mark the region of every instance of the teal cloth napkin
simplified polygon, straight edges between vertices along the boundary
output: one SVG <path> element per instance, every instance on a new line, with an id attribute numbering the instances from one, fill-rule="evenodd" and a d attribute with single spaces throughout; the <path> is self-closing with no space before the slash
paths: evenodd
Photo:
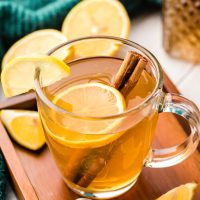
<path id="1" fill-rule="evenodd" d="M 5 200 L 5 194 L 6 180 L 5 165 L 5 163 L 1 154 L 0 155 L 0 200 Z"/>
<path id="2" fill-rule="evenodd" d="M 4 54 L 11 45 L 20 38 L 29 33 L 39 29 L 47 28 L 51 28 L 60 29 L 64 18 L 71 8 L 81 0 L 0 0 L 0 64 Z M 159 4 L 161 3 L 161 0 L 120 0 L 124 5 L 129 13 L 130 17 L 132 17 L 140 12 L 148 3 L 153 2 Z M 5 164 L 3 158 L 0 153 L 0 200 L 5 200 Z"/>

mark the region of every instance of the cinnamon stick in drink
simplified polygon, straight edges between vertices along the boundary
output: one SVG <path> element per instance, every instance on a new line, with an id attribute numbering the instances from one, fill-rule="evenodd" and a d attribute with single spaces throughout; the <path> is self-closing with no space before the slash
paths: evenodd
<path id="1" fill-rule="evenodd" d="M 130 76 L 136 65 L 138 61 L 138 56 L 135 55 L 137 54 L 132 51 L 128 51 L 123 62 L 122 63 L 117 73 L 114 78 L 114 80 L 112 84 L 113 87 L 119 90 L 123 87 L 124 84 Z"/>
<path id="2" fill-rule="evenodd" d="M 127 96 L 130 91 L 134 88 L 138 81 L 145 66 L 146 66 L 147 62 L 145 59 L 139 59 L 139 60 L 136 67 L 135 68 L 130 76 L 128 80 L 124 85 L 121 90 L 120 90 L 123 95 L 126 96 Z"/>
<path id="3" fill-rule="evenodd" d="M 80 167 L 73 181 L 76 184 L 82 187 L 87 187 L 95 178 L 101 171 L 105 166 L 106 162 L 108 162 L 110 158 L 110 154 L 114 152 L 117 147 L 117 143 L 116 140 L 114 145 L 110 144 L 108 144 L 103 147 L 93 150 L 93 149 L 85 156 L 84 157 Z M 141 55 L 137 53 L 132 51 L 128 51 L 122 64 L 115 77 L 114 78 L 113 83 L 110 85 L 112 86 L 119 90 L 125 96 L 127 96 L 132 89 L 134 88 L 138 81 L 141 75 L 141 74 L 147 63 L 147 60 Z"/>
<path id="4" fill-rule="evenodd" d="M 119 90 L 125 96 L 127 96 L 130 91 L 134 88 L 138 81 L 140 77 L 143 70 L 147 63 L 147 60 L 141 55 L 137 53 L 132 51 L 128 51 L 122 64 L 113 81 L 112 86 Z"/>
<path id="5" fill-rule="evenodd" d="M 91 151 L 87 156 L 83 158 L 83 162 L 79 170 L 74 179 L 74 183 L 75 183 L 80 186 L 85 187 L 87 187 L 104 167 L 105 167 L 106 163 L 107 159 L 108 161 L 108 156 L 110 155 L 109 148 L 110 145 L 109 144 L 102 148 L 102 147 Z"/>

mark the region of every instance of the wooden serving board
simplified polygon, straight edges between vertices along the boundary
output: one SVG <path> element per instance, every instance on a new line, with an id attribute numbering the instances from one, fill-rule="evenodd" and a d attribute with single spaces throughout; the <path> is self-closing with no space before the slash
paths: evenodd
<path id="1" fill-rule="evenodd" d="M 69 190 L 64 183 L 58 170 L 46 146 L 38 152 L 32 152 L 21 147 L 11 140 L 0 122 L 0 146 L 10 172 L 16 192 L 20 200 L 74 200 L 79 197 Z M 153 200 L 169 190 L 175 187 L 188 182 L 200 182 L 200 157 L 198 149 L 191 157 L 184 162 L 173 167 L 158 169 L 144 168 L 144 169 L 137 182 L 130 191 L 115 199 L 122 200 Z M 160 115 L 155 137 L 154 146 L 159 147 L 165 147 L 176 144 L 181 141 L 183 141 L 187 134 L 188 127 L 185 126 L 185 122 L 176 117 L 171 114 L 165 114 Z M 10 99 L 4 102 L 0 103 L 0 109 L 6 108 L 29 109 L 36 109 L 35 97 L 33 93 Z M 178 93 L 178 91 L 166 75 L 164 77 L 165 87 L 164 89 L 168 92 Z M 200 187 L 198 187 L 194 199 L 196 200 L 200 199 Z"/>

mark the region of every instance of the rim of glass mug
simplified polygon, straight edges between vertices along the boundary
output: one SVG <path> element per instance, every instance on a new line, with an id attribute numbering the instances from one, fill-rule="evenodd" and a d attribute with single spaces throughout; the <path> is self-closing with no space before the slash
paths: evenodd
<path id="1" fill-rule="evenodd" d="M 85 40 L 103 39 L 108 40 L 114 40 L 120 42 L 125 45 L 127 45 L 140 51 L 146 56 L 148 60 L 150 60 L 152 64 L 155 68 L 157 80 L 156 81 L 156 85 L 154 89 L 150 95 L 141 103 L 134 107 L 124 112 L 112 115 L 102 116 L 100 117 L 96 116 L 92 116 L 82 115 L 70 112 L 67 111 L 58 106 L 48 99 L 44 93 L 41 86 L 39 78 L 40 74 L 39 70 L 36 70 L 34 78 L 35 90 L 37 94 L 42 101 L 44 103 L 51 108 L 63 114 L 71 115 L 72 117 L 79 118 L 85 118 L 92 120 L 92 119 L 97 120 L 97 119 L 102 120 L 110 119 L 115 118 L 122 117 L 131 113 L 138 111 L 146 106 L 159 92 L 162 89 L 163 85 L 163 75 L 161 66 L 159 62 L 153 54 L 145 48 L 138 44 L 132 41 L 125 39 L 117 37 L 111 36 L 90 36 L 86 37 L 83 37 L 68 41 L 59 45 L 58 45 L 48 52 L 47 55 L 50 55 L 61 48 L 67 45 L 69 45 L 73 43 Z"/>

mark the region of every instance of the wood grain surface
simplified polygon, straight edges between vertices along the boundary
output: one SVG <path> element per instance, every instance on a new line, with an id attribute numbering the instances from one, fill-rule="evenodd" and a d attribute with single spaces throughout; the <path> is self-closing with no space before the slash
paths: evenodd
<path id="1" fill-rule="evenodd" d="M 10 140 L 3 126 L 0 123 L 0 146 L 6 160 L 19 199 L 32 200 L 73 200 L 79 197 L 69 190 L 64 183 L 58 170 L 46 146 L 38 152 L 34 152 L 27 150 Z M 169 190 L 181 184 L 194 181 L 198 183 L 200 182 L 200 156 L 197 150 L 189 159 L 173 167 L 158 169 L 144 168 L 136 184 L 132 188 L 132 189 L 125 194 L 117 198 L 117 200 L 153 200 Z M 154 147 L 168 147 L 183 141 L 186 136 L 185 129 L 182 127 L 184 123 L 180 123 L 174 115 L 165 113 L 160 115 L 157 127 L 154 143 Z M 31 109 L 35 108 L 35 103 L 34 94 L 29 94 L 27 95 L 23 95 L 0 104 L 0 108 L 22 108 Z M 165 82 L 165 91 L 177 93 L 178 91 L 165 74 L 164 78 Z M 196 200 L 200 199 L 200 187 L 198 187 L 194 199 Z"/>
<path id="2" fill-rule="evenodd" d="M 12 144 L 11 140 L 9 139 L 8 135 L 5 130 L 1 122 L 0 123 L 0 133 L 1 149 L 6 161 L 12 179 L 17 193 L 19 198 L 19 199 L 28 200 L 38 200 L 37 196 L 33 187 L 28 177 L 25 172 L 21 162 L 20 162 L 19 158 L 16 153 L 16 150 Z"/>

